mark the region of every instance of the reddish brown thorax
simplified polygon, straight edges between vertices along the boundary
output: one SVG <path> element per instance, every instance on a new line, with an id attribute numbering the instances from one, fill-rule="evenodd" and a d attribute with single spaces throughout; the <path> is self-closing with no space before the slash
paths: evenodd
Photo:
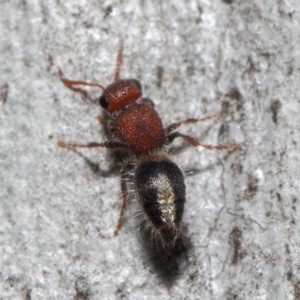
<path id="1" fill-rule="evenodd" d="M 164 142 L 165 138 L 163 126 L 160 118 L 158 114 L 151 105 L 144 103 L 139 104 L 137 103 L 127 107 L 122 110 L 115 121 L 114 126 L 115 133 L 135 154 L 139 155 L 146 154 L 154 150 L 162 149 Z"/>

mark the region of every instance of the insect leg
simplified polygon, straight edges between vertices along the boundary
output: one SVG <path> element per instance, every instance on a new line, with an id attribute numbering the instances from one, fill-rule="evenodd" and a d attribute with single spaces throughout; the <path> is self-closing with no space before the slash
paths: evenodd
<path id="1" fill-rule="evenodd" d="M 67 143 L 60 141 L 58 143 L 59 148 L 60 147 L 69 149 L 80 148 L 90 148 L 101 147 L 114 149 L 117 148 L 126 148 L 126 145 L 122 143 L 118 142 L 107 142 L 99 143 L 93 142 L 86 144 L 71 143 Z"/>
<path id="2" fill-rule="evenodd" d="M 208 120 L 221 116 L 224 111 L 223 108 L 221 111 L 215 114 L 202 118 L 196 119 L 198 118 L 189 118 L 185 120 L 174 123 L 168 126 L 165 130 L 166 134 L 168 134 L 174 130 L 176 129 L 183 124 L 187 124 L 200 122 Z"/>
<path id="3" fill-rule="evenodd" d="M 235 143 L 224 145 L 214 145 L 202 144 L 193 138 L 187 135 L 183 134 L 179 132 L 175 132 L 166 137 L 166 144 L 170 144 L 173 140 L 179 137 L 183 138 L 184 140 L 193 146 L 197 147 L 198 146 L 211 150 L 217 149 L 216 150 L 230 149 L 234 149 L 239 147 L 239 144 Z"/>
<path id="4" fill-rule="evenodd" d="M 129 168 L 129 164 L 128 164 L 122 168 L 121 173 L 121 183 L 122 201 L 122 205 L 121 209 L 117 226 L 114 232 L 115 237 L 116 236 L 121 228 L 124 214 L 126 208 L 126 204 L 128 195 L 128 191 L 126 181 L 127 173 Z"/>
<path id="5" fill-rule="evenodd" d="M 75 88 L 73 87 L 78 85 L 82 86 L 85 86 L 98 87 L 103 90 L 105 89 L 104 86 L 101 85 L 97 83 L 90 83 L 83 81 L 70 80 L 66 78 L 64 78 L 61 70 L 59 70 L 59 75 L 61 80 L 68 88 L 73 89 Z"/>

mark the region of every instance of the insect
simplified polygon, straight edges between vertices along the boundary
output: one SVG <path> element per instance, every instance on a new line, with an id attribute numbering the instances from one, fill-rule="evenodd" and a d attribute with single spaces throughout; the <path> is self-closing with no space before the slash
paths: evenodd
<path id="1" fill-rule="evenodd" d="M 91 83 L 66 79 L 60 74 L 62 82 L 69 88 L 80 85 L 100 88 L 103 92 L 99 99 L 100 106 L 106 111 L 109 117 L 109 140 L 101 143 L 94 142 L 86 144 L 58 142 L 59 146 L 67 149 L 100 147 L 114 149 L 124 149 L 128 151 L 128 156 L 124 157 L 124 162 L 121 172 L 122 205 L 118 222 L 114 234 L 117 235 L 120 230 L 128 196 L 126 181 L 129 171 L 133 170 L 133 178 L 135 193 L 154 236 L 160 240 L 164 246 L 173 246 L 181 235 L 182 220 L 186 199 L 186 190 L 183 173 L 177 165 L 168 156 L 168 145 L 180 137 L 193 146 L 199 146 L 209 149 L 233 149 L 239 147 L 236 143 L 216 146 L 203 144 L 191 137 L 174 130 L 184 124 L 194 123 L 211 119 L 220 115 L 222 111 L 210 116 L 199 119 L 191 118 L 163 127 L 162 121 L 155 108 L 154 102 L 147 98 L 142 97 L 142 87 L 139 81 L 135 79 L 120 79 L 120 69 L 123 58 L 123 43 L 121 38 L 117 58 L 114 82 L 106 87 L 96 83 Z"/>

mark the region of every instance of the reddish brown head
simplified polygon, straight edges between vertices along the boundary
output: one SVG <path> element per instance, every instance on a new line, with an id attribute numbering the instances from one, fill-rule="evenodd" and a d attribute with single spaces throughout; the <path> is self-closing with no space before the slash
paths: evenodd
<path id="1" fill-rule="evenodd" d="M 108 112 L 111 113 L 115 112 L 121 109 L 129 104 L 134 102 L 139 99 L 142 95 L 142 88 L 140 82 L 134 79 L 127 79 L 125 80 L 118 80 L 106 87 L 102 95 L 99 100 L 100 105 Z"/>

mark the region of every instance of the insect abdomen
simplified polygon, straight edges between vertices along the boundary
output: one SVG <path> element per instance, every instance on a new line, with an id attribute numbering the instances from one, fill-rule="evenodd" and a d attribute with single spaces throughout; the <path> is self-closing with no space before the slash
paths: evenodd
<path id="1" fill-rule="evenodd" d="M 165 157 L 158 157 L 157 160 L 146 161 L 139 164 L 136 170 L 135 177 L 136 192 L 140 203 L 147 217 L 155 231 L 162 239 L 167 244 L 173 244 L 180 234 L 180 225 L 184 209 L 185 195 L 185 187 L 183 175 L 181 171 L 177 165 Z"/>

